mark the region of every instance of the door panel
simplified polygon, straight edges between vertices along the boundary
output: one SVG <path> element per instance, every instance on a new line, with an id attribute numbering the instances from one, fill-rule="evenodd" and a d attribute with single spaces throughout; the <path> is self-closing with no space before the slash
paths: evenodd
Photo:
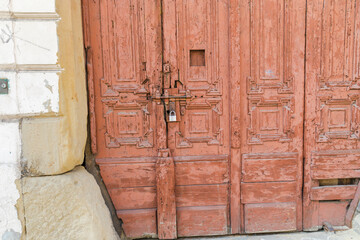
<path id="1" fill-rule="evenodd" d="M 359 178 L 359 166 L 358 162 L 360 151 L 359 131 L 360 71 L 360 2 L 355 0 L 343 1 L 329 1 L 318 0 L 309 2 L 307 7 L 308 17 L 307 23 L 306 90 L 305 100 L 306 104 L 305 165 L 304 206 L 304 230 L 316 230 L 322 227 L 323 223 L 326 221 L 335 226 L 344 225 L 345 221 L 346 210 L 354 196 L 355 190 L 350 194 L 343 195 L 341 199 L 335 194 L 329 194 L 329 189 L 334 188 L 342 192 L 349 188 L 355 189 Z"/>
<path id="2" fill-rule="evenodd" d="M 155 137 L 162 126 L 158 117 L 160 113 L 155 103 L 147 97 L 155 90 L 160 88 L 162 63 L 161 56 L 161 21 L 160 14 L 161 8 L 160 1 L 96 0 L 92 1 L 84 1 L 84 9 L 88 15 L 87 22 L 88 27 L 84 34 L 88 44 L 88 70 L 90 59 L 92 68 L 93 86 L 88 87 L 94 89 L 93 96 L 89 96 L 95 109 L 96 121 L 92 120 L 92 127 L 96 123 L 96 132 L 92 132 L 93 150 L 95 145 L 97 150 L 96 160 L 105 184 L 116 208 L 118 217 L 124 221 L 123 227 L 128 237 L 157 236 L 157 219 L 156 212 L 157 208 L 156 173 L 156 163 L 159 147 L 163 144 L 160 137 Z"/>
<path id="3" fill-rule="evenodd" d="M 166 239 L 190 236 L 306 230 L 318 230 L 326 221 L 335 226 L 349 224 L 359 196 L 360 118 L 360 5 L 359 0 L 335 1 L 316 0 L 310 1 L 274 0 L 172 0 L 166 1 L 134 0 L 83 0 L 88 75 L 92 149 L 103 179 L 127 236 L 132 238 L 155 237 Z M 303 173 L 305 183 L 303 197 L 302 190 Z"/>
<path id="4" fill-rule="evenodd" d="M 238 226 L 233 226 L 233 233 L 243 231 L 248 233 L 301 230 L 302 226 L 301 194 L 302 186 L 303 126 L 304 66 L 305 38 L 305 1 L 270 1 L 254 0 L 250 1 L 234 0 L 231 5 L 231 62 L 232 79 L 236 79 L 232 87 L 232 95 L 240 105 L 232 104 L 232 152 L 240 158 L 233 160 L 231 171 L 238 169 L 242 174 L 234 176 L 240 181 L 239 186 L 235 186 L 232 194 L 239 192 L 239 199 L 232 195 L 232 206 L 240 202 L 240 209 L 232 214 L 238 225 L 239 219 L 245 219 Z M 275 222 L 285 224 L 271 224 Z"/>
<path id="5" fill-rule="evenodd" d="M 187 96 L 186 100 L 175 101 L 177 117 L 176 122 L 168 122 L 168 146 L 175 161 L 177 221 L 178 236 L 215 235 L 228 233 L 229 221 L 229 189 L 229 135 L 228 84 L 229 80 L 228 57 L 228 45 L 219 43 L 228 41 L 228 4 L 224 1 L 210 0 L 212 1 L 175 0 L 177 1 L 163 1 L 164 45 L 164 65 L 171 70 L 164 75 L 165 92 L 174 96 Z"/>

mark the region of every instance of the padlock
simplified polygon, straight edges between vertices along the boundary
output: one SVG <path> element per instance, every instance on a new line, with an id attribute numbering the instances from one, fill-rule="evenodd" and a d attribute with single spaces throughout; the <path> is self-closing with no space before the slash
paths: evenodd
<path id="1" fill-rule="evenodd" d="M 175 122 L 176 120 L 176 113 L 173 109 L 171 112 L 170 110 L 169 117 L 169 122 Z"/>

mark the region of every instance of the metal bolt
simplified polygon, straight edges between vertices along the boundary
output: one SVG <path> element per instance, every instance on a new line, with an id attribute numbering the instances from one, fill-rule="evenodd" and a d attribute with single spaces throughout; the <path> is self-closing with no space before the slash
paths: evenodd
<path id="1" fill-rule="evenodd" d="M 6 89 L 7 88 L 7 84 L 6 83 L 2 83 L 1 86 L 1 88 Z"/>

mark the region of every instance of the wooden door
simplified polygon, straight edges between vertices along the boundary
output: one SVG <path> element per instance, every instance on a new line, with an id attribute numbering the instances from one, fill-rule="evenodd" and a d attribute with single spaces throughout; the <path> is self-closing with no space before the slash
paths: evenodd
<path id="1" fill-rule="evenodd" d="M 158 237 L 162 240 L 188 236 L 287 231 L 302 230 L 302 204 L 303 158 L 305 23 L 306 1 L 250 0 L 172 0 L 166 1 L 154 0 L 83 0 L 85 44 L 87 55 L 91 136 L 92 149 L 101 173 L 128 238 Z"/>
<path id="2" fill-rule="evenodd" d="M 327 222 L 334 226 L 350 225 L 354 208 L 357 204 L 360 192 L 355 195 L 360 175 L 360 137 L 359 133 L 360 119 L 360 31 L 360 0 L 335 1 L 315 0 L 307 2 L 307 25 L 306 88 L 305 101 L 306 105 L 305 138 L 304 225 L 304 230 L 318 230 Z"/>
<path id="3" fill-rule="evenodd" d="M 167 123 L 168 137 L 168 145 L 175 164 L 176 223 L 178 236 L 215 235 L 227 234 L 230 226 L 229 203 L 229 108 L 230 104 L 229 93 L 229 50 L 228 43 L 228 36 L 229 32 L 228 17 L 229 6 L 227 1 L 209 0 L 176 0 L 172 1 L 163 1 L 163 28 L 164 76 L 164 92 L 169 95 L 166 104 L 167 111 L 173 103 L 176 113 L 177 121 Z"/>
<path id="4" fill-rule="evenodd" d="M 87 50 L 87 63 L 89 86 L 89 98 L 92 150 L 96 157 L 96 162 L 100 167 L 101 174 L 116 209 L 118 217 L 122 219 L 126 234 L 130 237 L 157 237 L 157 217 L 156 162 L 158 158 L 158 149 L 166 149 L 166 140 L 163 133 L 166 131 L 163 116 L 163 107 L 151 100 L 150 96 L 161 88 L 162 57 L 161 18 L 161 6 L 160 1 L 146 0 L 137 1 L 121 0 L 92 0 L 83 2 L 83 6 L 85 29 L 85 46 Z"/>
<path id="5" fill-rule="evenodd" d="M 231 105 L 231 133 L 232 163 L 231 167 L 232 177 L 232 192 L 231 199 L 232 233 L 242 232 L 251 233 L 260 232 L 293 231 L 302 229 L 302 170 L 303 148 L 304 80 L 305 26 L 305 15 L 306 1 L 250 0 L 232 0 L 230 8 L 231 14 L 230 26 L 231 46 L 231 99 L 234 104 Z"/>

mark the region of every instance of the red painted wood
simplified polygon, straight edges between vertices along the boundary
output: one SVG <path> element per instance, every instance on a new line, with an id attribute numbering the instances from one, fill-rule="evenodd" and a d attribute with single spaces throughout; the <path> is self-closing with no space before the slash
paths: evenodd
<path id="1" fill-rule="evenodd" d="M 122 219 L 123 223 L 122 226 L 127 237 L 134 238 L 152 238 L 157 236 L 156 210 L 157 209 L 141 209 L 137 210 L 117 210 L 117 216 Z"/>
<path id="2" fill-rule="evenodd" d="M 324 222 L 327 222 L 334 226 L 344 226 L 345 224 L 345 216 L 347 208 L 349 205 L 349 201 L 330 201 L 328 202 L 320 202 L 319 204 L 319 208 L 318 212 L 319 216 L 318 225 L 322 226 Z"/>
<path id="3" fill-rule="evenodd" d="M 226 206 L 206 206 L 204 207 L 183 207 L 177 209 L 178 233 L 178 237 L 189 236 L 194 236 L 217 235 L 222 235 L 227 233 L 227 220 L 228 210 Z"/>
<path id="4" fill-rule="evenodd" d="M 179 185 L 205 184 L 216 184 L 227 183 L 229 182 L 228 169 L 228 161 L 212 161 L 210 162 L 175 162 L 176 180 L 176 184 Z"/>
<path id="5" fill-rule="evenodd" d="M 360 74 L 358 65 L 360 54 L 359 48 L 360 14 L 360 0 L 342 1 L 335 1 L 316 0 L 307 2 L 306 65 L 305 114 L 305 156 L 304 179 L 304 230 L 316 230 L 321 228 L 324 221 L 331 223 L 335 221 L 334 225 L 344 225 L 345 212 L 344 208 L 346 204 L 342 202 L 327 203 L 318 201 L 329 197 L 342 198 L 346 196 L 338 196 L 340 192 L 334 195 L 327 190 L 314 195 L 313 189 L 317 189 L 320 180 L 347 178 L 360 178 L 359 152 L 360 148 L 358 108 L 360 97 L 359 78 Z M 344 193 L 348 198 L 349 194 Z"/>
<path id="6" fill-rule="evenodd" d="M 245 216 L 245 232 L 247 233 L 268 232 L 270 228 L 273 231 L 293 231 L 297 229 L 296 222 L 296 203 L 270 203 L 266 204 L 245 204 L 245 210 L 244 208 Z"/>
<path id="7" fill-rule="evenodd" d="M 173 239 L 177 238 L 176 225 L 176 213 L 175 190 L 175 175 L 173 158 L 167 157 L 159 157 L 156 164 L 156 171 L 157 193 L 157 209 L 158 231 L 158 235 L 160 239 Z"/>
<path id="8" fill-rule="evenodd" d="M 217 0 L 201 1 L 184 0 L 154 1 L 147 0 L 139 1 L 83 0 L 84 41 L 87 54 L 91 146 L 104 181 L 129 237 L 157 237 L 164 239 L 186 236 L 302 230 L 316 230 L 321 227 L 323 221 L 344 224 L 346 201 L 322 202 L 332 200 L 352 200 L 357 203 L 354 186 L 319 186 L 320 181 L 343 178 L 360 178 L 359 108 L 360 100 L 360 82 L 358 34 L 360 27 L 360 0 L 334 1 L 324 4 L 324 0 L 304 1 Z M 169 110 L 176 112 L 176 121 L 169 122 Z M 347 215 L 347 223 L 352 217 L 353 205 Z M 302 200 L 303 174 L 304 178 L 304 196 Z"/>
<path id="9" fill-rule="evenodd" d="M 154 186 L 156 185 L 155 174 L 155 163 L 136 163 L 134 164 L 106 164 L 100 165 L 100 169 L 102 177 L 108 188 L 116 188 L 137 187 L 141 187 Z"/>
<path id="10" fill-rule="evenodd" d="M 325 200 L 341 200 L 352 199 L 354 198 L 357 187 L 357 185 L 341 186 L 342 185 L 338 186 L 327 186 L 315 187 L 311 189 L 310 198 L 312 200 L 318 200 L 316 201 Z"/>
<path id="11" fill-rule="evenodd" d="M 292 202 L 296 202 L 296 182 L 266 182 L 264 183 L 242 183 L 242 189 L 241 200 L 243 204 L 252 203 L 259 203 Z"/>
<path id="12" fill-rule="evenodd" d="M 232 104 L 232 122 L 237 123 L 232 134 L 232 138 L 235 142 L 234 147 L 239 147 L 241 166 L 240 204 L 244 207 L 244 212 L 240 210 L 241 218 L 245 220 L 239 229 L 248 232 L 265 232 L 302 230 L 302 182 L 303 140 L 304 84 L 305 23 L 306 1 L 286 1 L 232 0 L 231 5 L 231 25 L 231 54 L 231 77 L 234 82 L 232 92 L 238 104 Z M 269 219 L 274 224 L 268 224 L 263 220 L 265 215 L 271 215 L 272 209 L 265 208 L 266 204 L 274 204 L 278 201 L 288 201 L 292 201 L 291 214 L 291 224 L 276 223 Z M 260 211 L 246 211 L 248 205 L 245 201 L 258 201 Z M 270 183 L 278 181 L 285 182 L 278 188 L 272 188 L 268 193 L 266 190 Z M 280 205 L 276 209 L 281 212 L 279 208 L 284 207 L 284 212 L 288 211 L 286 205 Z M 283 186 L 292 186 L 284 190 Z M 234 197 L 235 205 L 238 200 Z"/>
<path id="13" fill-rule="evenodd" d="M 126 188 L 112 189 L 108 187 L 107 188 L 116 209 L 120 210 L 121 209 L 133 209 L 154 208 L 157 206 L 156 197 L 156 187 L 155 186 L 151 187 L 142 187 Z"/>
<path id="14" fill-rule="evenodd" d="M 345 220 L 345 224 L 349 227 L 351 228 L 352 226 L 352 220 L 355 213 L 355 211 L 359 203 L 360 197 L 360 181 L 358 185 L 354 196 L 346 213 Z"/>
<path id="15" fill-rule="evenodd" d="M 200 206 L 223 205 L 227 206 L 228 196 L 228 187 L 226 183 L 222 185 L 212 185 L 180 186 L 176 186 L 176 206 L 179 207 Z"/>

